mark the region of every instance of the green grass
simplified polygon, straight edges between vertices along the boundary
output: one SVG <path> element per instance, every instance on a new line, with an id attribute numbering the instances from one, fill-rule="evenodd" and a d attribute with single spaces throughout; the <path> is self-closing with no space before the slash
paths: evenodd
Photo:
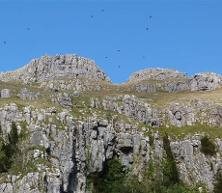
<path id="1" fill-rule="evenodd" d="M 164 127 L 158 128 L 153 128 L 152 131 L 154 132 L 159 131 L 162 136 L 166 133 L 173 139 L 180 139 L 184 138 L 188 136 L 192 136 L 196 134 L 207 135 L 214 139 L 217 138 L 222 138 L 222 128 L 220 127 L 212 126 L 208 125 L 196 124 L 197 125 L 189 126 L 177 127 L 173 126 L 169 126 L 169 128 Z"/>

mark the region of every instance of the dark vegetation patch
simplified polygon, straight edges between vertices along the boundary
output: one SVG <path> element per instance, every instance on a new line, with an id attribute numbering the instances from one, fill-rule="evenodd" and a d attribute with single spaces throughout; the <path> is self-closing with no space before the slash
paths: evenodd
<path id="1" fill-rule="evenodd" d="M 204 153 L 206 155 L 214 156 L 216 153 L 216 146 L 212 139 L 211 140 L 208 136 L 204 136 L 201 140 L 201 149 L 200 149 L 202 153 Z"/>
<path id="2" fill-rule="evenodd" d="M 18 147 L 19 136 L 16 124 L 14 123 L 12 123 L 11 130 L 7 137 L 6 143 L 1 136 L 0 147 L 0 173 L 7 172 L 12 167 L 13 161 L 15 157 L 19 150 Z M 0 128 L 2 136 L 2 127 L 1 130 Z"/>
<path id="3" fill-rule="evenodd" d="M 169 186 L 173 185 L 178 184 L 180 180 L 179 181 L 179 176 L 175 160 L 170 146 L 170 141 L 167 134 L 166 133 L 164 137 L 163 135 L 163 147 L 166 153 L 166 158 L 164 162 L 163 163 L 163 182 L 164 186 Z"/>
<path id="4" fill-rule="evenodd" d="M 213 192 L 216 193 L 221 193 L 222 191 L 222 171 L 219 170 L 217 173 L 214 185 L 214 189 Z"/>
<path id="5" fill-rule="evenodd" d="M 175 160 L 172 152 L 170 147 L 170 143 L 169 139 L 167 135 L 163 136 L 163 141 L 164 149 L 166 154 L 164 160 L 159 162 L 154 161 L 150 161 L 145 169 L 142 181 L 139 181 L 137 176 L 132 176 L 130 172 L 125 169 L 117 158 L 110 160 L 105 164 L 104 169 L 102 173 L 96 173 L 87 177 L 87 188 L 94 193 L 199 193 L 198 186 L 192 187 L 187 187 L 180 182 Z M 204 190 L 202 193 L 206 193 Z"/>

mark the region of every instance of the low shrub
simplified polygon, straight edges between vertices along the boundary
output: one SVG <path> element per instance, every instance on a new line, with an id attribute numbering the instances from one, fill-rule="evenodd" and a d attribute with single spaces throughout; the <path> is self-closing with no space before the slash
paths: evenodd
<path id="1" fill-rule="evenodd" d="M 2 138 L 0 141 L 0 173 L 7 172 L 11 167 L 16 154 L 18 152 L 18 148 L 17 144 L 19 139 L 19 137 L 16 125 L 15 123 L 12 123 L 11 130 L 9 134 L 8 135 L 8 140 L 6 143 Z"/>
<path id="2" fill-rule="evenodd" d="M 212 140 L 207 136 L 204 136 L 201 140 L 201 149 L 200 149 L 202 153 L 206 154 L 204 155 L 208 155 L 212 156 L 216 154 L 216 146 Z"/>

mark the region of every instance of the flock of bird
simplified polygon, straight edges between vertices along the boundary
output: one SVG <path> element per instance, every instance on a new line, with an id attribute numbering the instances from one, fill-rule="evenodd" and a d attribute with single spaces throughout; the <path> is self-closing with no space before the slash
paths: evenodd
<path id="1" fill-rule="evenodd" d="M 151 19 L 152 19 L 152 15 L 151 14 L 148 18 L 148 21 L 145 26 L 145 30 L 148 31 L 150 30 L 149 24 Z M 2 43 L 4 44 L 2 45 L 6 45 L 7 43 L 7 42 L 5 39 Z M 26 30 L 29 31 L 32 29 L 30 27 L 26 27 Z M 116 49 L 116 52 L 119 53 L 122 51 L 120 49 Z M 91 13 L 90 18 L 93 19 L 94 17 L 93 13 L 92 15 Z M 102 9 L 99 11 L 104 12 L 105 12 L 105 9 Z M 110 57 L 106 56 L 105 55 L 105 59 L 108 59 Z M 145 56 L 142 56 L 142 59 L 145 59 Z M 120 65 L 118 65 L 118 68 L 120 68 Z"/>
<path id="2" fill-rule="evenodd" d="M 145 26 L 145 30 L 148 31 L 150 30 L 149 23 L 150 25 L 150 20 L 153 18 L 151 14 L 148 18 L 149 18 L 148 21 Z M 119 53 L 122 51 L 119 49 L 117 49 L 116 52 Z M 90 18 L 93 19 L 94 17 L 94 15 L 90 15 Z M 101 9 L 101 12 L 105 12 L 105 9 Z M 110 57 L 106 56 L 105 55 L 105 59 L 108 59 Z M 147 58 L 143 55 L 142 58 L 143 59 Z M 118 65 L 118 68 L 120 68 L 120 65 Z"/>

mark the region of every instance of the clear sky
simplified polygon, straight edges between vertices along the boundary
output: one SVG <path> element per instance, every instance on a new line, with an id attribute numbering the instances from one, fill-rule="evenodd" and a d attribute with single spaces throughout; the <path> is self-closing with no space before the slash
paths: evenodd
<path id="1" fill-rule="evenodd" d="M 158 67 L 171 68 L 192 74 L 196 72 L 211 71 L 222 73 L 222 0 L 216 0 L 116 0 L 47 0 L 0 0 L 0 71 L 12 70 L 27 64 L 32 58 L 36 58 L 46 54 L 51 55 L 69 53 L 73 53 L 93 59 L 110 77 L 115 82 L 124 82 L 132 72 L 149 67 Z"/>

